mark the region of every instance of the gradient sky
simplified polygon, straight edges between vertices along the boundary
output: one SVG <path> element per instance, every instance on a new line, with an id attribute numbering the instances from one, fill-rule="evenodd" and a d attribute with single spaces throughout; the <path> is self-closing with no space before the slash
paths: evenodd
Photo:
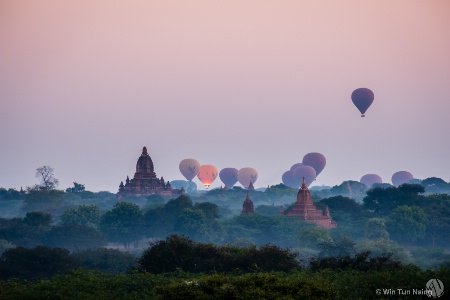
<path id="1" fill-rule="evenodd" d="M 260 172 L 256 187 L 280 183 L 283 172 L 309 152 L 321 152 L 327 157 L 327 166 L 313 185 L 336 185 L 347 179 L 358 180 L 366 173 L 378 173 L 387 183 L 395 171 L 406 170 L 421 179 L 434 176 L 450 181 L 450 0 L 316 1 L 211 1 L 122 1 L 0 0 L 0 187 L 19 189 L 36 183 L 35 168 L 44 165 L 52 166 L 63 190 L 75 181 L 85 184 L 88 190 L 117 192 L 120 181 L 134 174 L 136 162 L 143 146 L 147 146 L 157 174 L 167 180 L 182 179 L 177 166 L 183 158 L 196 158 L 202 164 L 215 164 L 219 170 L 225 167 L 254 167 Z M 375 100 L 364 119 L 349 99 L 352 91 L 360 86 L 374 90 Z M 211 188 L 221 186 L 218 178 Z"/>

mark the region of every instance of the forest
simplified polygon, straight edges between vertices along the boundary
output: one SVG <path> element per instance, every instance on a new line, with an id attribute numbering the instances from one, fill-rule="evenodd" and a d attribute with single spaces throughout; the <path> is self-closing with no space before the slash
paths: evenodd
<path id="1" fill-rule="evenodd" d="M 86 192 L 84 184 L 77 183 L 64 190 L 57 189 L 58 181 L 51 176 L 24 190 L 0 188 L 0 299 L 88 299 L 93 298 L 150 299 L 297 299 L 398 298 L 403 291 L 422 290 L 430 279 L 437 278 L 450 287 L 450 184 L 438 178 L 429 178 L 420 182 L 398 186 L 379 184 L 369 189 L 359 182 L 348 181 L 336 186 L 311 189 L 312 199 L 319 210 L 328 207 L 337 228 L 326 230 L 293 217 L 279 216 L 280 206 L 287 208 L 295 203 L 297 191 L 282 184 L 270 186 L 263 190 L 250 191 L 237 187 L 228 190 L 220 188 L 204 192 L 194 192 L 174 198 L 157 195 L 119 199 L 112 192 Z M 243 202 L 248 194 L 255 206 L 255 214 L 241 215 Z"/>

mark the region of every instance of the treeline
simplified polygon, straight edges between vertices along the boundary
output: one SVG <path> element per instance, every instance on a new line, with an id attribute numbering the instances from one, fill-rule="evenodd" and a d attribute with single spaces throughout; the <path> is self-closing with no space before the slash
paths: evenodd
<path id="1" fill-rule="evenodd" d="M 354 256 L 334 257 L 316 259 L 308 266 L 302 263 L 297 252 L 273 245 L 242 247 L 229 245 L 219 246 L 211 244 L 195 242 L 185 237 L 171 236 L 164 240 L 156 242 L 146 250 L 137 262 L 128 260 L 127 274 L 112 275 L 117 272 L 105 271 L 104 265 L 111 265 L 123 255 L 113 250 L 102 250 L 73 254 L 64 249 L 40 247 L 30 249 L 18 248 L 7 250 L 0 259 L 0 273 L 4 280 L 0 282 L 0 299 L 179 299 L 358 299 L 377 298 L 376 289 L 401 288 L 405 290 L 423 289 L 430 278 L 438 278 L 447 287 L 450 283 L 450 270 L 444 267 L 437 269 L 424 271 L 413 265 L 405 265 L 389 256 L 370 258 L 369 253 L 359 253 Z M 11 278 L 28 279 L 24 281 L 11 280 Z M 122 257 L 123 262 L 131 257 Z M 109 260 L 104 260 L 105 253 Z"/>
<path id="2" fill-rule="evenodd" d="M 42 245 L 67 248 L 72 251 L 101 247 L 115 243 L 139 255 L 149 239 L 162 239 L 173 234 L 185 235 L 196 241 L 238 245 L 262 245 L 270 243 L 283 247 L 298 248 L 303 259 L 350 255 L 370 250 L 373 256 L 391 252 L 393 257 L 405 263 L 413 262 L 425 268 L 436 267 L 450 259 L 450 196 L 446 194 L 426 194 L 424 185 L 410 185 L 379 187 L 367 190 L 361 204 L 350 197 L 336 196 L 321 198 L 312 191 L 313 199 L 319 209 L 329 208 L 331 215 L 338 225 L 336 229 L 326 230 L 295 218 L 279 216 L 281 199 L 292 199 L 285 206 L 291 205 L 296 198 L 297 191 L 282 185 L 271 186 L 264 192 L 254 191 L 249 194 L 255 204 L 255 215 L 240 215 L 247 191 L 240 188 L 230 190 L 216 189 L 196 197 L 182 196 L 175 199 L 169 199 L 154 195 L 146 198 L 128 198 L 118 202 L 115 195 L 106 192 L 94 193 L 83 190 L 85 186 L 75 183 L 73 188 L 63 191 L 41 188 L 30 189 L 23 193 L 12 190 L 0 189 L 0 204 L 4 207 L 17 207 L 22 213 L 22 217 L 0 218 L 0 251 L 16 246 L 31 247 Z"/>

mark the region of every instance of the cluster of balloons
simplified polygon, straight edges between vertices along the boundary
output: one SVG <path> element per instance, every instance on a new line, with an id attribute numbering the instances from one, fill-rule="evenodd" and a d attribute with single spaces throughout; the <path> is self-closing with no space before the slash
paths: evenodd
<path id="1" fill-rule="evenodd" d="M 409 172 L 405 171 L 398 171 L 392 175 L 391 181 L 394 186 L 398 186 L 402 184 L 410 182 L 410 180 L 414 179 L 413 175 Z M 378 183 L 383 183 L 382 179 L 379 175 L 375 174 L 367 174 L 363 176 L 362 176 L 360 180 L 361 183 L 365 184 L 368 188 L 372 187 L 373 184 Z"/>
<path id="2" fill-rule="evenodd" d="M 225 188 L 228 189 L 232 188 L 238 181 L 244 188 L 248 188 L 250 185 L 250 183 L 254 184 L 258 177 L 258 173 L 254 168 L 248 167 L 242 168 L 239 170 L 229 167 L 230 168 L 225 168 L 220 171 L 219 176 L 221 180 L 225 185 Z"/>
<path id="3" fill-rule="evenodd" d="M 196 176 L 204 185 L 207 189 L 214 182 L 218 174 L 217 168 L 213 165 L 201 165 L 197 160 L 193 159 L 185 159 L 180 162 L 179 167 L 180 171 L 185 178 L 190 181 Z"/>
<path id="4" fill-rule="evenodd" d="M 291 166 L 290 170 L 283 173 L 282 178 L 282 182 L 286 185 L 292 188 L 299 188 L 301 185 L 304 177 L 306 185 L 309 186 L 323 170 L 326 164 L 326 160 L 325 156 L 321 154 L 316 152 L 306 154 L 303 158 L 302 163 L 297 163 Z"/>
<path id="5" fill-rule="evenodd" d="M 180 171 L 185 178 L 190 181 L 196 176 L 204 185 L 207 189 L 214 182 L 218 175 L 223 183 L 224 183 L 226 188 L 232 188 L 238 181 L 245 188 L 249 187 L 250 183 L 254 184 L 258 177 L 258 173 L 254 168 L 246 167 L 239 170 L 232 168 L 224 168 L 218 173 L 217 168 L 213 165 L 201 165 L 197 160 L 193 159 L 185 159 L 180 162 L 179 167 Z"/>

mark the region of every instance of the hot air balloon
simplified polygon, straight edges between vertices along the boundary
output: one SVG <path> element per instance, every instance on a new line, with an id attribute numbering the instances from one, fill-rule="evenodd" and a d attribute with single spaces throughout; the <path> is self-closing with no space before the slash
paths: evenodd
<path id="1" fill-rule="evenodd" d="M 208 189 L 211 184 L 213 183 L 216 178 L 218 174 L 217 168 L 215 166 L 211 165 L 204 165 L 200 166 L 199 171 L 197 175 L 198 179 L 202 182 L 207 189 Z"/>
<path id="2" fill-rule="evenodd" d="M 171 188 L 179 189 L 184 188 L 184 189 L 187 193 L 191 193 L 196 191 L 197 189 L 197 185 L 195 182 L 183 180 L 174 180 L 170 181 Z"/>
<path id="3" fill-rule="evenodd" d="M 326 159 L 322 154 L 314 152 L 310 153 L 309 153 L 304 156 L 302 161 L 304 165 L 305 165 L 313 167 L 315 171 L 317 176 L 321 173 L 324 168 L 326 164 Z"/>
<path id="4" fill-rule="evenodd" d="M 360 183 L 362 183 L 368 187 L 369 188 L 371 188 L 374 183 L 382 183 L 382 179 L 379 175 L 375 174 L 366 174 L 362 176 L 360 180 Z"/>
<path id="5" fill-rule="evenodd" d="M 296 168 L 292 171 L 294 180 L 296 184 L 296 185 L 301 186 L 304 177 L 306 185 L 308 186 L 313 182 L 316 177 L 316 172 L 314 168 L 310 166 L 306 165 L 302 166 L 300 166 Z"/>
<path id="6" fill-rule="evenodd" d="M 293 165 L 292 165 L 290 169 L 290 171 L 293 171 L 296 167 L 305 165 L 302 163 L 297 163 Z"/>
<path id="7" fill-rule="evenodd" d="M 190 181 L 198 174 L 200 166 L 200 164 L 197 160 L 193 159 L 185 159 L 181 161 L 179 165 L 179 169 L 182 174 L 186 179 Z"/>
<path id="8" fill-rule="evenodd" d="M 254 184 L 256 181 L 258 177 L 258 175 L 257 171 L 253 168 L 249 167 L 244 167 L 246 168 L 241 168 L 238 172 L 238 180 L 240 183 L 244 188 L 248 188 L 250 186 L 250 182 Z"/>
<path id="9" fill-rule="evenodd" d="M 402 184 L 407 183 L 414 178 L 412 174 L 410 172 L 404 171 L 400 171 L 395 173 L 394 173 L 391 180 L 394 186 L 398 186 Z"/>
<path id="10" fill-rule="evenodd" d="M 282 182 L 287 186 L 293 188 L 299 188 L 301 184 L 301 181 L 300 184 L 294 180 L 294 176 L 292 171 L 290 170 L 283 173 L 282 178 Z"/>
<path id="11" fill-rule="evenodd" d="M 235 168 L 225 168 L 220 171 L 219 176 L 221 180 L 225 185 L 225 188 L 229 189 L 233 187 L 235 185 L 238 180 L 238 170 Z"/>
<path id="12" fill-rule="evenodd" d="M 351 98 L 353 103 L 358 109 L 361 113 L 361 117 L 365 117 L 365 113 L 370 106 L 373 102 L 374 98 L 374 94 L 370 89 L 364 88 L 358 88 L 352 92 Z"/>

